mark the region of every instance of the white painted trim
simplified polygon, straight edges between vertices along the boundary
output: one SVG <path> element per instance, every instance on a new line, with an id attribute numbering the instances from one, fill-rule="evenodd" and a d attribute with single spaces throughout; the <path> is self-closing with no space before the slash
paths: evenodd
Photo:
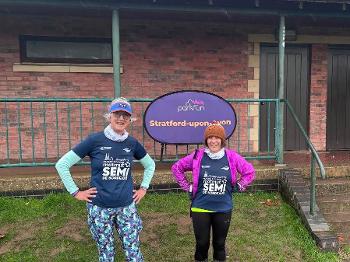
<path id="1" fill-rule="evenodd" d="M 88 65 L 66 64 L 39 64 L 34 63 L 32 64 L 28 64 L 14 63 L 13 66 L 13 71 L 16 72 L 44 72 L 71 73 L 100 73 L 113 74 L 113 66 L 109 65 Z M 121 65 L 120 69 L 120 73 L 123 73 L 123 68 Z"/>

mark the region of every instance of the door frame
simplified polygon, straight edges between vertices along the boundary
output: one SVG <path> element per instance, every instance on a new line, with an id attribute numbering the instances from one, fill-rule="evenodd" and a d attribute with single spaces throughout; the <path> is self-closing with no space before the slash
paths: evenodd
<path id="1" fill-rule="evenodd" d="M 307 61 L 306 62 L 307 71 L 306 80 L 306 90 L 307 95 L 306 102 L 306 110 L 305 115 L 306 119 L 305 122 L 306 126 L 303 126 L 308 136 L 310 129 L 310 104 L 311 82 L 311 44 L 287 44 L 285 48 L 287 53 L 288 48 L 300 48 L 306 50 L 306 57 Z M 260 73 L 262 68 L 261 59 L 262 52 L 263 48 L 274 48 L 278 49 L 278 44 L 261 42 L 260 45 Z M 261 85 L 262 78 L 262 74 L 260 74 L 259 83 L 260 89 L 259 94 L 259 98 L 261 98 L 261 91 L 262 83 Z M 287 127 L 286 116 L 286 110 L 285 108 L 284 121 L 284 131 Z M 300 144 L 304 140 L 301 133 L 297 127 L 296 128 L 299 132 L 300 139 L 299 137 Z M 259 140 L 259 150 L 261 150 L 261 140 L 263 136 L 260 135 Z M 304 147 L 304 148 L 299 150 L 306 150 L 307 148 L 306 141 Z M 260 123 L 259 125 L 259 132 L 261 135 Z M 284 132 L 284 139 L 286 139 L 286 134 Z M 273 142 L 274 143 L 275 136 L 270 136 L 273 137 Z M 283 145 L 286 145 L 286 140 L 285 140 Z M 285 94 L 287 94 L 287 90 L 285 90 Z M 277 77 L 279 72 L 276 72 Z M 277 79 L 277 86 L 278 84 L 278 77 Z M 284 70 L 287 70 L 286 66 Z M 287 79 L 285 76 L 285 82 Z M 294 151 L 293 149 L 289 151 Z M 259 118 L 261 119 L 261 115 Z M 277 99 L 277 93 L 276 96 Z M 271 143 L 270 146 L 271 149 Z M 278 56 L 278 51 L 277 54 Z"/>
<path id="2" fill-rule="evenodd" d="M 332 51 L 337 50 L 342 51 L 340 50 L 347 51 L 348 51 L 350 56 L 350 45 L 346 44 L 336 44 L 332 45 L 328 45 L 327 60 L 328 64 L 327 65 L 328 72 L 327 70 L 328 75 L 327 82 L 327 110 L 326 115 L 327 113 L 326 128 L 326 150 L 329 151 L 346 151 L 350 150 L 350 147 L 346 149 L 344 144 L 344 148 L 330 148 L 330 143 L 329 139 L 330 135 L 330 131 L 331 123 L 329 122 L 330 113 L 329 115 L 330 109 L 330 102 L 331 102 L 330 98 L 331 74 L 333 67 L 330 66 L 334 64 L 331 62 L 332 58 Z M 350 70 L 349 68 L 349 72 L 350 74 Z"/>

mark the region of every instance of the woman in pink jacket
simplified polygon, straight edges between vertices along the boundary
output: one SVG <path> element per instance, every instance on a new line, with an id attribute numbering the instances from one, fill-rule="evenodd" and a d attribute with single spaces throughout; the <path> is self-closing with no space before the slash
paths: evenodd
<path id="1" fill-rule="evenodd" d="M 211 228 L 213 233 L 213 257 L 214 261 L 226 261 L 225 243 L 231 219 L 231 215 L 233 207 L 232 193 L 245 190 L 247 186 L 251 184 L 255 177 L 255 171 L 252 165 L 236 152 L 232 150 L 225 148 L 225 144 L 226 137 L 225 130 L 220 124 L 212 124 L 206 128 L 204 135 L 205 148 L 202 148 L 183 158 L 176 162 L 172 167 L 172 171 L 175 178 L 182 189 L 190 194 L 192 201 L 191 210 L 191 214 L 196 242 L 195 261 L 208 261 L 208 251 L 210 244 L 210 234 Z M 185 172 L 192 171 L 192 184 L 186 179 Z"/>

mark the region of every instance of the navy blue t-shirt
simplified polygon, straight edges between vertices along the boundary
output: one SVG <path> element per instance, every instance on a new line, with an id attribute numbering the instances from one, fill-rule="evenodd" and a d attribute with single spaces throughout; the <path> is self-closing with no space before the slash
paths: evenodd
<path id="1" fill-rule="evenodd" d="M 91 178 L 90 187 L 96 187 L 98 193 L 95 198 L 92 199 L 92 204 L 102 207 L 122 207 L 130 205 L 133 200 L 133 181 L 131 173 L 131 169 L 134 158 L 138 160 L 142 159 L 147 154 L 144 148 L 135 138 L 128 136 L 128 138 L 122 142 L 113 141 L 107 138 L 102 131 L 89 136 L 83 141 L 72 149 L 79 157 L 84 158 L 85 156 L 89 156 L 91 161 Z"/>
<path id="2" fill-rule="evenodd" d="M 220 159 L 212 159 L 206 154 L 204 154 L 202 159 L 197 193 L 191 207 L 203 209 L 210 211 L 217 212 L 227 212 L 231 211 L 233 207 L 232 198 L 232 180 L 228 160 L 226 155 Z"/>

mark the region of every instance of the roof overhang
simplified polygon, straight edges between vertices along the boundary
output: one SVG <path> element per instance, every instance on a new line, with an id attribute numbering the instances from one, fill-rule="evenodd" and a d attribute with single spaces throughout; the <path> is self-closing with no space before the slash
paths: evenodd
<path id="1" fill-rule="evenodd" d="M 323 17 L 350 17 L 350 1 L 294 0 L 263 0 L 265 1 L 255 0 L 236 1 L 228 0 L 149 0 L 58 0 L 0 0 L 0 8 L 21 8 L 25 7 L 52 8 L 58 8 L 82 10 L 128 10 L 130 11 L 135 10 L 151 12 L 183 12 L 211 14 L 228 14 L 226 13 L 245 15 L 296 16 Z"/>

